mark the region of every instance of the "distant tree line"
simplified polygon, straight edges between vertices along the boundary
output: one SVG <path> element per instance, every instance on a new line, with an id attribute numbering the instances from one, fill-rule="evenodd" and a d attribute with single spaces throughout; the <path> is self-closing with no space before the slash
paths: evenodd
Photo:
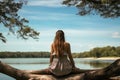
<path id="1" fill-rule="evenodd" d="M 47 58 L 51 55 L 50 54 L 49 52 L 0 52 L 0 58 Z"/>
<path id="2" fill-rule="evenodd" d="M 104 47 L 97 47 L 92 49 L 92 50 L 80 53 L 73 53 L 73 57 L 79 58 L 88 57 L 97 57 L 95 58 L 104 57 L 120 57 L 120 46 L 116 47 L 111 46 L 108 46 Z"/>
<path id="3" fill-rule="evenodd" d="M 92 50 L 84 52 L 78 53 L 72 53 L 72 55 L 74 58 L 78 58 L 91 57 L 99 58 L 100 57 L 120 57 L 120 46 L 116 47 L 111 46 L 107 46 L 105 47 L 97 47 L 92 49 Z M 0 58 L 49 58 L 50 56 L 50 52 L 0 52 Z"/>

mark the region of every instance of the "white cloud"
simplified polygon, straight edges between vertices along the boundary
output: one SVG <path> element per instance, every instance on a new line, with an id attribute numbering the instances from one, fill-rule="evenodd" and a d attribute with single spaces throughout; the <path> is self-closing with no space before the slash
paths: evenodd
<path id="1" fill-rule="evenodd" d="M 54 21 L 59 20 L 65 20 L 69 18 L 64 19 L 66 18 L 64 17 L 69 17 L 75 14 L 68 13 L 70 14 L 65 13 L 61 13 L 49 12 L 45 11 L 47 12 L 38 11 L 34 11 L 24 10 L 20 10 L 19 13 L 22 14 L 26 14 L 26 18 L 28 19 L 37 20 L 56 20 Z"/>
<path id="2" fill-rule="evenodd" d="M 120 38 L 120 33 L 118 32 L 114 32 L 112 35 L 113 38 Z"/>
<path id="3" fill-rule="evenodd" d="M 55 20 L 55 21 L 58 21 L 58 20 L 65 20 L 65 17 L 68 17 L 69 15 L 66 14 L 54 14 L 54 13 L 53 14 L 46 14 L 46 15 L 45 14 L 38 17 L 38 16 L 26 16 L 27 19 L 32 19 L 32 20 Z M 46 16 L 46 17 L 45 17 Z"/>
<path id="4" fill-rule="evenodd" d="M 25 14 L 29 14 L 33 15 L 34 14 L 39 14 L 43 12 L 37 11 L 33 11 L 22 9 L 21 10 L 20 8 L 19 13 Z"/>
<path id="5" fill-rule="evenodd" d="M 36 20 L 55 20 L 55 21 L 59 20 L 63 20 L 64 18 L 61 17 L 61 18 L 58 16 L 59 17 L 55 16 L 48 16 L 46 17 L 42 16 L 36 17 L 38 16 L 27 16 L 27 19 Z"/>
<path id="6" fill-rule="evenodd" d="M 53 7 L 62 7 L 63 6 L 62 3 L 63 0 L 32 0 L 28 2 L 28 5 L 31 6 L 40 6 Z"/>
<path id="7" fill-rule="evenodd" d="M 18 39 L 13 38 L 8 40 L 9 41 L 5 44 L 1 44 L 0 49 L 4 51 L 50 51 L 50 46 L 54 38 L 55 34 L 58 29 L 56 28 L 52 29 L 48 29 L 50 30 L 44 29 L 39 29 L 40 33 L 40 36 L 39 41 L 35 41 L 32 39 L 26 41 Z M 65 33 L 67 39 L 65 40 L 71 43 L 71 46 L 72 52 L 81 52 L 89 50 L 95 47 L 102 46 L 111 45 L 115 45 L 118 43 L 116 42 L 111 42 L 111 41 L 106 43 L 106 41 L 94 41 L 94 39 L 91 41 L 88 40 L 87 42 L 84 37 L 86 36 L 87 37 L 95 35 L 98 36 L 100 35 L 103 36 L 107 33 L 111 33 L 110 32 L 104 31 L 99 31 L 89 30 L 85 30 L 69 29 L 63 29 L 63 30 Z M 80 40 L 82 39 L 78 37 L 81 36 L 83 37 L 82 40 Z M 89 39 L 88 37 L 87 39 Z"/>
<path id="8" fill-rule="evenodd" d="M 108 34 L 109 33 L 111 33 L 109 31 L 105 31 L 91 30 L 81 30 L 71 29 L 68 29 L 64 30 L 66 34 L 72 36 L 70 35 L 79 36 L 77 35 L 86 36 L 84 35 L 88 36 L 92 35 L 90 36 L 97 35 L 99 36 L 100 35 L 104 36 Z"/>
<path id="9" fill-rule="evenodd" d="M 93 37 L 98 37 L 98 36 L 102 37 L 106 37 L 109 35 L 106 35 L 112 32 L 106 31 L 99 31 L 95 30 L 97 31 L 93 30 L 84 30 L 70 29 L 62 29 L 64 32 L 67 39 L 74 42 L 74 40 L 77 41 L 81 40 L 79 41 L 84 40 L 80 38 L 86 38 L 90 37 L 88 38 Z M 56 28 L 52 29 L 48 29 L 50 30 L 44 29 L 39 29 L 40 33 L 40 38 L 46 38 L 53 39 L 57 30 L 61 29 L 59 28 Z M 74 39 L 71 39 L 72 38 Z"/>

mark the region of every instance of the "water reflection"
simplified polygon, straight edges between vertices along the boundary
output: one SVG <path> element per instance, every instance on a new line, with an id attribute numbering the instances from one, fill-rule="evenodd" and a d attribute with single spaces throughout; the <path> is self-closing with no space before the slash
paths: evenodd
<path id="1" fill-rule="evenodd" d="M 73 59 L 75 60 L 75 64 L 79 66 L 79 68 L 81 68 L 83 64 L 83 68 L 85 69 L 92 69 L 101 68 L 105 67 L 109 65 L 116 60 L 105 60 L 93 59 L 89 59 L 79 58 L 75 58 L 77 59 Z M 88 68 L 86 68 L 86 67 L 87 67 Z"/>
<path id="2" fill-rule="evenodd" d="M 107 66 L 111 64 L 112 63 L 107 62 L 97 61 L 93 61 L 91 62 L 87 63 L 89 62 L 84 62 L 84 64 L 88 64 L 94 68 L 102 68 Z"/>

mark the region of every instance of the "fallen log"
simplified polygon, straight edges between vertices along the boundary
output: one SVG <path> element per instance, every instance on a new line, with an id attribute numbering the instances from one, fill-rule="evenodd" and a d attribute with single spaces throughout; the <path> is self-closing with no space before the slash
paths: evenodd
<path id="1" fill-rule="evenodd" d="M 118 77 L 114 77 L 116 76 L 120 76 L 120 59 L 117 60 L 110 65 L 104 68 L 97 70 L 91 71 L 87 71 L 83 73 L 77 74 L 70 74 L 66 76 L 58 77 L 51 75 L 43 74 L 45 75 L 39 74 L 35 74 L 29 73 L 29 70 L 26 71 L 17 69 L 12 67 L 11 66 L 6 64 L 2 62 L 0 62 L 0 72 L 7 75 L 12 77 L 16 79 L 17 80 L 120 80 L 120 78 Z"/>

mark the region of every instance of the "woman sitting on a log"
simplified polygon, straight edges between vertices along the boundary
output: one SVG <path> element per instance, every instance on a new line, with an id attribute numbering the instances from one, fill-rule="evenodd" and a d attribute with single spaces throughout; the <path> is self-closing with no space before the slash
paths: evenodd
<path id="1" fill-rule="evenodd" d="M 29 73 L 40 74 L 52 74 L 56 76 L 62 76 L 67 75 L 71 73 L 80 73 L 85 72 L 75 67 L 75 64 L 71 54 L 70 44 L 67 42 L 65 40 L 64 32 L 62 30 L 58 30 L 56 33 L 54 40 L 54 41 L 51 46 L 50 62 L 50 65 L 48 69 L 44 69 L 39 71 L 32 71 Z"/>

